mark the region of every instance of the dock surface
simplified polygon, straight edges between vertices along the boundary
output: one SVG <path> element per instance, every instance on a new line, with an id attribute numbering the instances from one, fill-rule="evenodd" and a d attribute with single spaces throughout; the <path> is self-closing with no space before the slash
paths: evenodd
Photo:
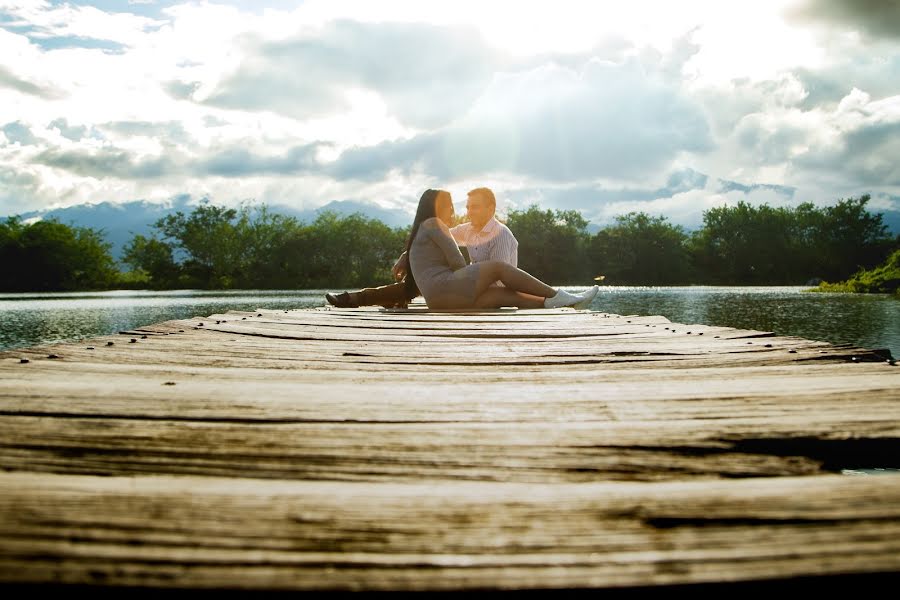
<path id="1" fill-rule="evenodd" d="M 567 309 L 437 312 L 415 307 L 408 310 L 341 309 L 235 312 L 167 322 L 83 342 L 0 353 L 0 583 L 251 590 L 415 590 L 627 588 L 887 574 L 900 572 L 900 393 L 900 369 L 885 353 L 757 331 L 672 323 L 660 316 L 624 316 Z"/>

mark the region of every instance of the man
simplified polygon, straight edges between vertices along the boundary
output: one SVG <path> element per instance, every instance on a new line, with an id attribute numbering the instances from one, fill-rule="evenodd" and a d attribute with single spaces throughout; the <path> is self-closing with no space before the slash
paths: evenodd
<path id="1" fill-rule="evenodd" d="M 472 263 L 494 260 L 502 261 L 517 267 L 517 254 L 518 242 L 507 226 L 495 219 L 496 201 L 494 194 L 490 189 L 482 187 L 471 190 L 468 194 L 466 206 L 468 221 L 450 229 L 456 243 L 467 250 Z M 401 281 L 405 276 L 409 267 L 407 253 L 403 252 L 392 269 L 392 274 L 398 283 L 372 288 L 367 288 L 354 292 L 344 292 L 340 294 L 326 294 L 327 301 L 334 306 L 344 308 L 352 308 L 361 306 L 380 305 L 387 308 L 407 305 L 408 300 L 405 283 Z M 503 285 L 499 281 L 494 285 Z"/>

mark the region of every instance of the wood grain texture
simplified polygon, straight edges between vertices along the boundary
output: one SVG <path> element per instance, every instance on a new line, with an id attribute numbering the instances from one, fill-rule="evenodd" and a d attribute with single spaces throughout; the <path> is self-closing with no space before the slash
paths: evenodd
<path id="1" fill-rule="evenodd" d="M 666 318 L 562 310 L 430 311 L 415 305 L 405 312 L 366 309 L 230 312 L 162 323 L 83 342 L 0 353 L 0 582 L 246 590 L 419 590 L 603 588 L 889 573 L 900 566 L 900 369 L 881 352 L 754 331 L 669 322 Z"/>

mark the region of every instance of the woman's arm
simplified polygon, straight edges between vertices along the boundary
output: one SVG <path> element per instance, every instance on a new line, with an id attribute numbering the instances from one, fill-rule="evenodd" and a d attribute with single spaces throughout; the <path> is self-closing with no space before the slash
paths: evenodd
<path id="1" fill-rule="evenodd" d="M 449 266 L 454 271 L 458 270 L 466 266 L 466 262 L 450 232 L 449 228 L 437 218 L 432 218 L 423 222 L 420 226 L 420 231 L 424 229 L 429 236 L 442 251 Z"/>
<path id="2" fill-rule="evenodd" d="M 397 260 L 392 268 L 392 274 L 395 280 L 399 281 L 404 278 L 409 269 L 409 263 L 407 251 L 404 251 Z"/>

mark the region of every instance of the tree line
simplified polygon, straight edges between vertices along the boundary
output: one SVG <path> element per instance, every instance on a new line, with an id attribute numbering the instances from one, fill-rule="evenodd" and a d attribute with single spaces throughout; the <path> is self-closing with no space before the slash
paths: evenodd
<path id="1" fill-rule="evenodd" d="M 389 282 L 391 266 L 403 247 L 410 228 L 393 228 L 357 213 L 346 216 L 324 211 L 310 224 L 271 211 L 264 205 L 229 208 L 208 203 L 197 206 L 189 213 L 177 212 L 154 222 L 150 236 L 135 235 L 125 248 L 120 265 L 112 256 L 102 231 L 47 220 L 26 224 L 16 216 L 0 222 L 0 291 L 43 291 L 105 289 L 120 287 L 166 289 L 286 289 L 351 288 Z M 791 208 L 742 203 L 705 210 L 701 227 L 691 233 L 661 217 L 638 212 L 617 217 L 614 223 L 592 234 L 584 217 L 575 210 L 544 210 L 534 204 L 527 209 L 510 211 L 506 222 L 519 241 L 519 267 L 552 284 L 588 284 L 600 275 L 611 285 L 717 284 L 721 285 L 806 284 L 816 280 L 841 281 L 862 270 L 874 267 L 900 246 L 900 236 L 890 237 L 880 215 L 871 213 L 866 206 L 871 197 L 866 195 L 819 208 L 808 202 Z"/>
<path id="2" fill-rule="evenodd" d="M 831 206 L 819 207 L 807 202 L 794 207 L 755 206 L 745 202 L 713 208 L 703 212 L 703 225 L 691 233 L 664 217 L 638 212 L 616 217 L 614 223 L 592 235 L 587 232 L 588 224 L 578 212 L 542 210 L 535 206 L 520 212 L 511 212 L 507 224 L 519 240 L 520 266 L 538 276 L 556 282 L 582 283 L 602 274 L 607 283 L 623 285 L 667 285 L 690 284 L 743 285 L 803 285 L 809 282 L 844 280 L 861 269 L 870 268 L 884 261 L 893 249 L 900 247 L 900 236 L 889 235 L 881 215 L 868 212 L 869 194 L 842 200 Z"/>

